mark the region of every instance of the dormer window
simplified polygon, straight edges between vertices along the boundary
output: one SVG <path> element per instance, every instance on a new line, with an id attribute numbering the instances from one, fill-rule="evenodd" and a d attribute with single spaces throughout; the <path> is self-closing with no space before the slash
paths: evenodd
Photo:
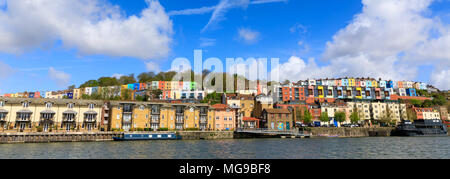
<path id="1" fill-rule="evenodd" d="M 51 108 L 52 107 L 52 103 L 48 102 L 46 104 L 46 108 Z"/>
<path id="2" fill-rule="evenodd" d="M 94 104 L 88 104 L 89 109 L 94 109 Z"/>
<path id="3" fill-rule="evenodd" d="M 69 103 L 67 107 L 67 108 L 71 109 L 75 106 L 74 105 L 73 103 Z"/>
<path id="4" fill-rule="evenodd" d="M 29 106 L 29 102 L 23 102 L 22 104 L 23 108 L 28 108 Z"/>

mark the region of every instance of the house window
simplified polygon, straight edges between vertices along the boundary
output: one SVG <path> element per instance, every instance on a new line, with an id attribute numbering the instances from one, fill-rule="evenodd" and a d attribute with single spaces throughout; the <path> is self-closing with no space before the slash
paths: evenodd
<path id="1" fill-rule="evenodd" d="M 94 104 L 90 104 L 88 105 L 89 109 L 93 109 L 94 108 Z"/>
<path id="2" fill-rule="evenodd" d="M 75 106 L 74 105 L 73 103 L 69 103 L 68 106 L 69 109 L 71 109 Z"/>
<path id="3" fill-rule="evenodd" d="M 46 102 L 46 108 L 51 108 L 52 107 L 52 103 L 48 102 L 47 104 Z"/>
<path id="4" fill-rule="evenodd" d="M 22 104 L 24 108 L 30 107 L 29 106 L 29 102 L 23 102 Z"/>
<path id="5" fill-rule="evenodd" d="M 2 101 L 0 101 L 0 107 L 3 107 L 4 106 L 4 102 Z"/>

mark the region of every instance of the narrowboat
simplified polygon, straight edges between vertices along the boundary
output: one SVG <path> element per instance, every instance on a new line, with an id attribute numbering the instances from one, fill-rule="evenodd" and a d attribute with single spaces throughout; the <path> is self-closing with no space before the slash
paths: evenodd
<path id="1" fill-rule="evenodd" d="M 127 141 L 144 140 L 177 140 L 181 139 L 181 136 L 179 136 L 174 133 L 170 133 L 152 134 L 136 134 L 131 133 L 127 134 L 124 134 L 123 137 L 114 137 L 113 140 L 116 141 Z"/>

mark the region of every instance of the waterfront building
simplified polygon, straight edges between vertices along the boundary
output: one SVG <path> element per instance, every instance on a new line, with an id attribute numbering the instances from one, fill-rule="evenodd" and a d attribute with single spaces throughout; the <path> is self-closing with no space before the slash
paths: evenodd
<path id="1" fill-rule="evenodd" d="M 431 108 L 420 108 L 412 107 L 412 108 L 416 115 L 416 119 L 419 120 L 441 120 L 440 112 L 435 109 Z"/>
<path id="2" fill-rule="evenodd" d="M 228 105 L 222 104 L 216 104 L 211 106 L 214 111 L 215 111 L 214 128 L 216 130 L 234 130 L 236 125 L 236 118 L 235 111 L 231 109 Z"/>
<path id="3" fill-rule="evenodd" d="M 1 129 L 5 132 L 50 132 L 73 131 L 91 131 L 93 132 L 98 131 L 100 122 L 99 118 L 101 111 L 101 101 L 85 100 L 53 99 L 18 98 L 0 98 L 0 119 L 3 125 Z"/>
<path id="4" fill-rule="evenodd" d="M 329 122 L 325 124 L 328 124 L 326 125 L 334 124 L 334 126 L 338 127 L 341 125 L 338 121 L 335 120 L 335 113 L 338 112 L 343 112 L 346 114 L 346 118 L 344 122 L 342 124 L 343 124 L 347 124 L 350 123 L 350 119 L 349 117 L 351 113 L 352 108 L 345 103 L 339 102 L 335 103 L 323 103 L 320 105 L 321 109 L 321 112 L 326 112 L 329 118 Z M 322 125 L 324 124 L 322 123 L 321 123 Z"/>
<path id="5" fill-rule="evenodd" d="M 243 120 L 244 124 L 244 128 L 253 129 L 259 128 L 260 124 L 259 125 L 260 121 L 259 123 L 260 120 L 257 118 L 248 117 L 244 117 Z"/>
<path id="6" fill-rule="evenodd" d="M 206 104 L 176 103 L 156 103 L 146 102 L 114 101 L 110 103 L 111 122 L 110 124 L 112 129 L 125 131 L 138 130 L 144 130 L 145 128 L 149 128 L 153 130 L 163 129 L 174 130 L 196 129 L 203 130 L 214 130 L 214 111 Z"/>
<path id="7" fill-rule="evenodd" d="M 263 109 L 270 109 L 274 108 L 274 102 L 272 97 L 268 95 L 259 95 L 255 97 L 255 105 L 254 109 L 253 116 L 258 118 L 261 117 Z"/>
<path id="8" fill-rule="evenodd" d="M 294 124 L 291 112 L 287 109 L 264 109 L 262 113 L 262 118 L 261 125 L 262 128 L 266 128 L 270 130 L 290 130 L 292 129 Z"/>

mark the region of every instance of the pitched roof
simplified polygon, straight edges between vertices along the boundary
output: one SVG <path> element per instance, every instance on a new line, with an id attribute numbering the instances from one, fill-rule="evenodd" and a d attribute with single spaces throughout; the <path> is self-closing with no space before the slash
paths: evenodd
<path id="1" fill-rule="evenodd" d="M 269 113 L 282 114 L 290 114 L 291 112 L 287 109 L 278 109 L 274 108 L 272 109 L 268 108 L 270 109 L 264 109 L 265 111 Z"/>
<path id="2" fill-rule="evenodd" d="M 211 106 L 212 108 L 219 109 L 224 109 L 228 108 L 228 105 L 224 104 L 215 104 Z"/>

